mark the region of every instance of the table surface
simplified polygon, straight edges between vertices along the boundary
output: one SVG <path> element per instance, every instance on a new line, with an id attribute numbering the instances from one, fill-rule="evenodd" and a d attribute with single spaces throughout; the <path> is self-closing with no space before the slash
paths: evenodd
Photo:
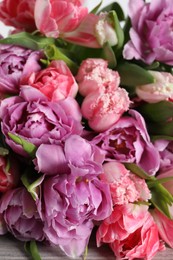
<path id="1" fill-rule="evenodd" d="M 15 239 L 10 235 L 5 235 L 7 236 L 0 236 L 0 260 L 32 260 L 26 254 L 24 250 L 24 243 Z M 102 246 L 98 249 L 95 245 L 94 239 L 91 238 L 91 241 L 90 241 L 88 253 L 87 260 L 114 260 L 116 259 L 114 255 L 107 245 Z M 67 260 L 72 259 L 64 255 L 62 251 L 58 248 L 54 248 L 41 244 L 38 245 L 39 250 L 42 260 Z M 153 259 L 154 260 L 173 260 L 173 249 L 167 248 L 166 250 L 158 253 Z M 83 257 L 78 257 L 74 259 L 77 260 L 81 260 L 82 258 Z"/>

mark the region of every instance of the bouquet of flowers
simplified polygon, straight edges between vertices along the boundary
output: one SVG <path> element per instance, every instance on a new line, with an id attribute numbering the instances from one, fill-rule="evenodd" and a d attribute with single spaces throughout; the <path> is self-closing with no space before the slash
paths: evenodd
<path id="1" fill-rule="evenodd" d="M 72 258 L 87 254 L 87 246 L 94 228 L 97 247 L 107 243 L 118 259 L 152 259 L 157 252 L 165 249 L 165 245 L 173 248 L 173 102 L 173 78 L 172 74 L 173 56 L 173 3 L 169 0 L 152 0 L 148 3 L 142 0 L 129 0 L 127 16 L 116 1 L 102 8 L 102 1 L 90 11 L 87 5 L 89 1 L 75 0 L 3 0 L 0 4 L 0 19 L 5 24 L 13 27 L 8 36 L 0 39 L 0 117 L 1 123 L 0 146 L 0 235 L 10 232 L 16 239 L 26 241 L 26 249 L 33 259 L 41 259 L 37 250 L 37 241 L 59 248 L 67 255 Z"/>

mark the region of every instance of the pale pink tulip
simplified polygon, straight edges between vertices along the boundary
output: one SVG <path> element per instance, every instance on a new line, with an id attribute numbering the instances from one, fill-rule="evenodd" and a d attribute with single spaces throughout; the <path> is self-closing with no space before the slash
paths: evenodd
<path id="1" fill-rule="evenodd" d="M 119 120 L 123 113 L 128 110 L 130 102 L 128 95 L 128 94 L 125 89 L 121 88 L 119 88 L 115 89 L 114 85 L 112 82 L 107 88 L 100 90 L 100 89 L 90 93 L 91 94 L 87 95 L 83 101 L 81 108 L 82 114 L 86 119 L 88 119 L 89 126 L 94 130 L 98 132 L 101 132 L 106 130 Z"/>
<path id="2" fill-rule="evenodd" d="M 113 27 L 108 13 L 102 13 L 99 15 L 97 15 L 90 13 L 85 18 L 81 23 L 77 29 L 71 32 L 66 32 L 63 36 L 67 41 L 80 45 L 93 48 L 99 48 L 103 47 L 105 43 L 109 43 L 110 46 L 115 46 L 118 42 L 116 31 L 117 30 Z"/>
<path id="3" fill-rule="evenodd" d="M 115 89 L 119 87 L 120 81 L 120 77 L 117 71 L 114 71 L 108 68 L 108 63 L 106 60 L 99 58 L 88 58 L 82 62 L 80 66 L 77 74 L 76 79 L 78 82 L 79 87 L 79 91 L 82 96 L 85 96 L 98 89 L 104 89 L 111 83 L 113 84 Z"/>
<path id="4" fill-rule="evenodd" d="M 136 88 L 136 92 L 138 96 L 139 97 L 143 100 L 149 103 L 155 103 L 159 102 L 163 100 L 173 100 L 173 77 L 170 73 L 166 72 L 153 71 L 149 71 L 152 76 L 154 77 L 155 81 L 154 83 L 138 86 Z"/>
<path id="5" fill-rule="evenodd" d="M 40 32 L 44 34 L 48 37 L 52 37 L 57 38 L 61 35 L 66 32 L 70 32 L 76 29 L 88 13 L 88 9 L 82 6 L 81 1 L 79 0 L 36 0 L 35 9 L 35 22 L 37 27 Z"/>

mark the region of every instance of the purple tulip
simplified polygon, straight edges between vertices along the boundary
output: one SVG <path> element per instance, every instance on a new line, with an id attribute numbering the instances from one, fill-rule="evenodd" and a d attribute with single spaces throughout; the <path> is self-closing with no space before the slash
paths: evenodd
<path id="1" fill-rule="evenodd" d="M 7 143 L 15 152 L 20 154 L 24 156 L 27 156 L 26 152 L 24 152 L 22 147 L 14 142 L 8 135 L 9 132 L 22 138 L 32 143 L 37 146 L 43 143 L 58 143 L 63 142 L 66 138 L 72 134 L 81 134 L 83 128 L 81 124 L 81 115 L 79 107 L 77 103 L 74 99 L 70 97 L 57 103 L 52 102 L 48 101 L 46 97 L 38 90 L 29 86 L 23 86 L 21 90 L 20 96 L 8 98 L 4 99 L 1 104 L 0 114 L 2 121 L 2 130 L 6 138 Z"/>
<path id="2" fill-rule="evenodd" d="M 43 224 L 41 220 L 37 211 L 35 202 L 32 198 L 31 196 L 23 186 L 19 188 L 7 191 L 1 198 L 0 205 L 0 213 L 4 220 L 8 231 L 12 233 L 17 239 L 24 241 L 29 241 L 33 239 L 38 241 L 42 241 L 44 239 L 43 228 Z"/>
<path id="3" fill-rule="evenodd" d="M 42 187 L 43 192 L 41 199 L 37 201 L 38 205 L 38 210 L 44 223 L 44 230 L 46 238 L 52 243 L 50 244 L 59 245 L 66 254 L 73 257 L 81 255 L 84 251 L 86 247 L 94 225 L 93 222 L 95 220 L 99 221 L 104 219 L 111 214 L 112 207 L 109 186 L 97 178 L 96 176 L 89 178 L 89 175 L 75 177 L 78 175 L 78 167 L 76 167 L 76 176 L 74 174 L 75 169 L 73 169 L 73 176 L 70 174 L 57 175 L 45 178 Z"/>
<path id="4" fill-rule="evenodd" d="M 38 147 L 36 154 L 36 159 L 33 161 L 36 166 L 36 170 L 45 174 L 52 175 L 64 173 L 74 172 L 74 174 L 78 179 L 78 176 L 89 175 L 99 175 L 102 171 L 102 164 L 104 160 L 105 156 L 104 152 L 95 145 L 90 143 L 83 138 L 77 135 L 72 135 L 65 141 L 64 148 L 60 145 L 50 144 L 43 144 Z"/>
<path id="5" fill-rule="evenodd" d="M 7 227 L 2 214 L 0 214 L 0 235 L 3 235 L 7 233 L 8 231 Z"/>
<path id="6" fill-rule="evenodd" d="M 0 44 L 0 93 L 7 94 L 15 94 L 19 92 L 19 88 L 21 84 L 26 84 L 28 78 L 32 72 L 35 72 L 40 70 L 41 68 L 39 64 L 39 61 L 43 55 L 42 52 L 38 51 L 34 51 L 17 46 L 11 45 L 6 45 Z"/>
<path id="7" fill-rule="evenodd" d="M 160 163 L 160 158 L 159 154 L 157 150 L 151 142 L 146 128 L 145 122 L 143 118 L 137 111 L 132 110 L 128 113 L 132 116 L 126 116 L 122 117 L 119 121 L 106 131 L 100 134 L 93 139 L 93 143 L 98 144 L 106 153 L 106 160 L 116 160 L 122 163 L 124 162 L 135 163 L 146 171 L 148 174 L 153 175 L 158 171 Z"/>
<path id="8" fill-rule="evenodd" d="M 159 172 L 165 172 L 169 170 L 173 169 L 173 141 L 163 140 L 158 140 L 154 142 L 155 147 L 158 149 L 160 156 L 160 165 Z"/>
<path id="9" fill-rule="evenodd" d="M 129 15 L 131 19 L 132 27 L 130 30 L 130 40 L 125 46 L 123 53 L 125 59 L 132 59 L 134 58 L 138 60 L 141 59 L 148 64 L 150 64 L 156 60 L 173 66 L 173 49 L 172 44 L 173 40 L 172 27 L 173 14 L 172 1 L 168 0 L 152 0 L 151 3 L 146 3 L 142 0 L 129 0 Z"/>
<path id="10" fill-rule="evenodd" d="M 45 173 L 49 174 L 55 174 L 52 176 L 45 176 L 41 187 L 42 193 L 37 200 L 38 210 L 40 216 L 44 223 L 44 230 L 46 238 L 50 241 L 51 244 L 58 245 L 68 255 L 73 257 L 81 255 L 84 251 L 88 243 L 89 238 L 94 225 L 93 221 L 99 221 L 104 219 L 111 214 L 112 208 L 112 203 L 109 185 L 99 179 L 99 174 L 103 173 L 102 163 L 104 159 L 102 152 L 94 145 L 77 135 L 71 135 L 65 142 L 64 149 L 59 145 L 41 145 L 38 149 L 36 156 L 37 167 Z M 45 159 L 48 164 L 46 167 Z M 43 155 L 48 155 L 47 158 Z"/>

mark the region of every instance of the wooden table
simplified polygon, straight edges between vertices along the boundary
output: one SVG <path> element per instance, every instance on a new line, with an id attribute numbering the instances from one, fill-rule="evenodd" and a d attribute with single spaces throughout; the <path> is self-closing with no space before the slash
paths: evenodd
<path id="1" fill-rule="evenodd" d="M 11 235 L 7 235 L 5 236 L 1 236 L 0 239 L 0 260 L 29 260 L 32 258 L 29 258 L 26 254 L 24 250 L 24 243 L 16 240 Z M 111 251 L 108 246 L 104 245 L 98 249 L 95 245 L 94 239 L 91 239 L 89 247 L 87 260 L 115 260 L 115 256 L 114 255 Z M 65 256 L 59 248 L 54 248 L 39 244 L 38 246 L 40 254 L 42 258 L 42 260 L 69 260 L 72 259 L 66 256 Z M 158 255 L 153 258 L 153 260 L 173 260 L 173 249 L 167 248 L 166 250 L 157 254 Z M 77 257 L 79 258 L 75 258 L 75 260 L 82 260 L 82 257 Z"/>

